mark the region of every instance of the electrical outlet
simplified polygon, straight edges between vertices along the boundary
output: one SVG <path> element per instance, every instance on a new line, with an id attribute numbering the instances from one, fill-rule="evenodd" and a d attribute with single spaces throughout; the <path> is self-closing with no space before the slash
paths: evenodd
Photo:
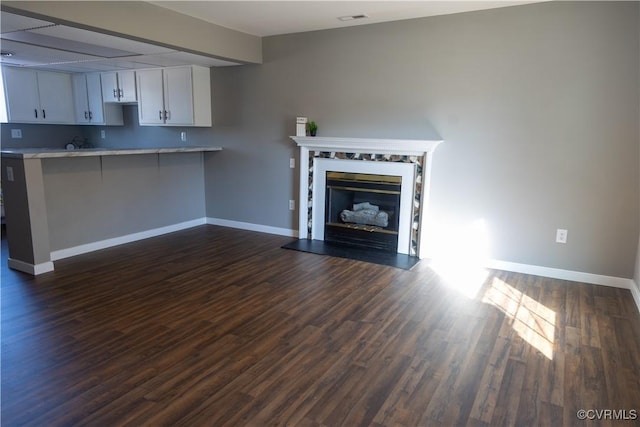
<path id="1" fill-rule="evenodd" d="M 180 137 L 182 142 L 186 142 L 187 140 L 187 135 L 186 131 L 182 131 Z"/>
<path id="2" fill-rule="evenodd" d="M 289 167 L 293 169 L 295 168 L 295 158 L 290 158 Z"/>
<path id="3" fill-rule="evenodd" d="M 8 166 L 6 169 L 7 175 L 7 180 L 11 182 L 14 181 L 14 177 L 13 168 Z"/>
<path id="4" fill-rule="evenodd" d="M 289 210 L 293 211 L 294 209 L 295 211 L 295 200 L 289 200 Z"/>
<path id="5" fill-rule="evenodd" d="M 557 229 L 556 236 L 556 243 L 563 243 L 563 244 L 567 243 L 567 239 L 568 231 L 565 229 Z"/>
<path id="6" fill-rule="evenodd" d="M 19 139 L 22 138 L 22 133 L 21 129 L 11 129 L 11 138 L 15 139 Z"/>
<path id="7" fill-rule="evenodd" d="M 105 130 L 101 130 L 100 133 L 100 135 L 101 139 L 105 139 L 106 137 L 106 132 Z"/>

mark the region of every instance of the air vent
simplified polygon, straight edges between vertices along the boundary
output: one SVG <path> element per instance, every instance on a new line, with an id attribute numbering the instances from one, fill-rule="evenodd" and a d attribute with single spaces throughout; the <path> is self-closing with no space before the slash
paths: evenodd
<path id="1" fill-rule="evenodd" d="M 361 19 L 365 19 L 369 17 L 367 14 L 359 14 L 355 15 L 351 15 L 338 17 L 339 20 L 344 21 L 348 21 Z"/>

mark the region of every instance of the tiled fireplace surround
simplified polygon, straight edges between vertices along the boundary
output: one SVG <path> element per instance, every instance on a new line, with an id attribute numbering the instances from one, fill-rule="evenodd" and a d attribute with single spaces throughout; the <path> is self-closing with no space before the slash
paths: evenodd
<path id="1" fill-rule="evenodd" d="M 300 149 L 299 239 L 308 239 L 323 240 L 324 204 L 325 170 L 338 170 L 344 172 L 350 172 L 395 175 L 403 175 L 400 215 L 400 224 L 398 252 L 423 258 L 424 254 L 420 247 L 426 236 L 424 236 L 430 184 L 431 163 L 434 150 L 443 141 L 357 138 L 311 137 L 291 136 Z"/>

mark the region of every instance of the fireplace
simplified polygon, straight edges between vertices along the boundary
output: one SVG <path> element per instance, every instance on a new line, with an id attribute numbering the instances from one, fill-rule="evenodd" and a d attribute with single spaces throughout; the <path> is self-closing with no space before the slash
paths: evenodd
<path id="1" fill-rule="evenodd" d="M 307 137 L 291 136 L 300 148 L 300 169 L 299 226 L 298 237 L 312 242 L 325 241 L 353 247 L 375 248 L 380 252 L 403 254 L 423 258 L 424 248 L 429 191 L 431 164 L 433 152 L 442 141 L 424 140 L 403 140 L 359 138 Z M 385 212 L 382 216 L 387 218 L 387 225 L 376 220 L 370 225 L 364 218 L 375 218 L 378 212 Z M 371 211 L 358 214 L 361 209 Z"/>
<path id="2" fill-rule="evenodd" d="M 398 239 L 401 187 L 402 177 L 397 176 L 329 171 L 326 174 L 325 212 L 324 241 L 350 246 L 380 250 L 396 253 L 398 248 Z"/>

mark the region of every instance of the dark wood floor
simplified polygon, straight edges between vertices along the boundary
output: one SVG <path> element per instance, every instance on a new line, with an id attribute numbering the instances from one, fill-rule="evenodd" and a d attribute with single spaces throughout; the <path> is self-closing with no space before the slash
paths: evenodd
<path id="1" fill-rule="evenodd" d="M 281 249 L 289 238 L 208 226 L 193 229 L 56 262 L 56 271 L 35 278 L 6 269 L 6 249 L 2 267 L 2 426 L 59 426 L 63 425 L 242 426 L 290 425 L 295 426 L 369 426 L 638 425 L 639 421 L 579 421 L 575 414 L 580 409 L 607 409 L 640 411 L 640 317 L 629 291 L 497 271 L 492 271 L 476 299 L 469 299 L 447 287 L 423 261 L 411 271 Z"/>

